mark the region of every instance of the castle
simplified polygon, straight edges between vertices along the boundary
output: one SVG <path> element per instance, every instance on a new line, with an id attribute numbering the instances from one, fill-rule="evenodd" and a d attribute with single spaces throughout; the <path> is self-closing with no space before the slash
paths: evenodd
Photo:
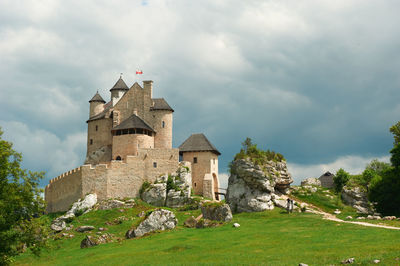
<path id="1" fill-rule="evenodd" d="M 153 98 L 153 81 L 143 81 L 143 88 L 136 82 L 129 88 L 121 76 L 111 89 L 111 99 L 107 104 L 98 92 L 93 97 L 90 101 L 87 137 L 87 152 L 84 165 L 63 174 L 51 180 L 45 189 L 45 199 L 47 203 L 47 212 L 66 211 L 72 203 L 90 193 L 96 193 L 99 201 L 110 198 L 138 197 L 140 187 L 144 181 L 154 182 L 159 176 L 176 172 L 182 162 L 191 169 L 193 193 L 213 199 L 218 200 L 218 158 L 219 152 L 203 134 L 193 134 L 177 148 L 172 148 L 173 110 L 164 98 Z"/>

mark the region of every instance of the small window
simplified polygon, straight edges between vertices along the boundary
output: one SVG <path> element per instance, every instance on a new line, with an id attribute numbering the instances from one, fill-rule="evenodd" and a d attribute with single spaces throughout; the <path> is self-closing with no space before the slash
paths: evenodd
<path id="1" fill-rule="evenodd" d="M 195 182 L 194 184 L 195 188 L 197 185 Z"/>
<path id="2" fill-rule="evenodd" d="M 98 131 L 98 125 L 96 125 L 95 128 L 96 131 Z"/>
<path id="3" fill-rule="evenodd" d="M 165 128 L 165 121 L 162 121 L 162 128 Z"/>
<path id="4" fill-rule="evenodd" d="M 215 157 L 213 160 L 213 164 L 215 164 Z"/>
<path id="5" fill-rule="evenodd" d="M 153 162 L 153 167 L 156 168 L 157 168 L 157 162 Z"/>
<path id="6" fill-rule="evenodd" d="M 93 143 L 93 139 L 90 139 L 90 145 L 94 144 Z"/>
<path id="7" fill-rule="evenodd" d="M 193 163 L 197 163 L 197 157 L 194 157 L 193 159 Z"/>
<path id="8" fill-rule="evenodd" d="M 117 156 L 116 159 L 117 161 L 121 161 L 122 160 L 120 156 Z"/>

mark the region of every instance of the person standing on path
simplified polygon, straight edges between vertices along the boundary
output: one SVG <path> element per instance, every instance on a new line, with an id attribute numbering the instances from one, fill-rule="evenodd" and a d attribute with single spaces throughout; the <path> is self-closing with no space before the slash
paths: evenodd
<path id="1" fill-rule="evenodd" d="M 287 212 L 290 213 L 291 201 L 288 197 L 287 202 Z"/>

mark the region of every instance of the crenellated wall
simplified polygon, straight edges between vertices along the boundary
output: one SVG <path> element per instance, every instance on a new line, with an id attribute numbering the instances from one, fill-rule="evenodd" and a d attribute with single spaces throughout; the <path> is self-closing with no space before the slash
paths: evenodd
<path id="1" fill-rule="evenodd" d="M 45 199 L 47 203 L 47 212 L 54 212 L 63 211 L 69 208 L 72 203 L 78 199 L 82 197 L 82 169 L 83 168 L 79 167 L 50 180 L 49 184 L 45 187 Z"/>
<path id="2" fill-rule="evenodd" d="M 108 164 L 89 165 L 85 165 L 65 173 L 58 177 L 51 180 L 49 185 L 45 188 L 45 199 L 48 205 L 47 212 L 67 211 L 72 203 L 90 193 L 96 193 L 99 201 L 109 198 L 139 197 L 138 193 L 141 186 L 145 180 L 154 182 L 157 177 L 164 174 L 174 173 L 178 169 L 179 163 L 179 153 L 178 149 L 138 149 L 138 156 L 127 156 L 125 161 L 112 161 Z"/>

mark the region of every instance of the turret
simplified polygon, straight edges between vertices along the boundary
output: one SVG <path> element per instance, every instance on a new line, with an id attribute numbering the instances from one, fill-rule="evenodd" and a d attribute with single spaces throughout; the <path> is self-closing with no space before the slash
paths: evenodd
<path id="1" fill-rule="evenodd" d="M 125 93 L 125 92 L 129 91 L 129 89 L 125 82 L 123 80 L 121 76 L 120 76 L 119 80 L 116 83 L 110 90 L 111 94 L 112 106 L 114 106 Z"/>
<path id="2" fill-rule="evenodd" d="M 90 104 L 90 112 L 89 117 L 92 117 L 98 114 L 104 110 L 104 106 L 105 102 L 104 100 L 97 91 L 96 93 L 89 102 Z"/>

